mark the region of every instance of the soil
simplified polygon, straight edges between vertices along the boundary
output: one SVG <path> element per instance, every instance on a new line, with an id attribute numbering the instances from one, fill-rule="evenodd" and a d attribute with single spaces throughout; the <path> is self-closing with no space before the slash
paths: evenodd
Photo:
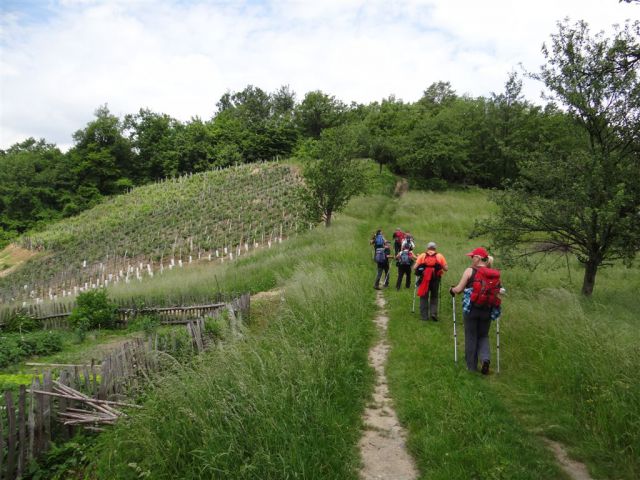
<path id="1" fill-rule="evenodd" d="M 397 181 L 394 191 L 394 196 L 396 197 L 400 197 L 409 190 L 409 183 L 407 179 L 405 178 L 401 178 L 401 179 Z"/>
<path id="2" fill-rule="evenodd" d="M 573 480 L 593 480 L 588 471 L 587 467 L 583 464 L 577 461 L 570 459 L 564 446 L 557 442 L 544 438 L 544 441 L 554 454 L 563 471 Z"/>
<path id="3" fill-rule="evenodd" d="M 376 379 L 376 384 L 372 400 L 365 410 L 363 417 L 365 430 L 359 444 L 363 465 L 360 472 L 360 479 L 365 480 L 412 480 L 419 476 L 414 462 L 406 448 L 406 433 L 399 421 L 391 399 L 384 369 L 390 347 L 386 340 L 387 325 L 389 319 L 384 310 L 385 302 L 381 292 L 377 292 L 377 304 L 380 309 L 375 321 L 380 334 L 380 341 L 369 351 L 369 363 L 375 369 Z"/>
<path id="4" fill-rule="evenodd" d="M 38 252 L 25 249 L 14 244 L 10 244 L 0 252 L 0 277 L 3 277 L 9 274 L 18 268 L 23 263 L 38 254 Z"/>

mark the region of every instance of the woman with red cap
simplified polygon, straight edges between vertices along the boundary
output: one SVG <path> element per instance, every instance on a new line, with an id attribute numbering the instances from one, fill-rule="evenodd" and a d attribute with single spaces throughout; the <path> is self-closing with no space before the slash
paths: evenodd
<path id="1" fill-rule="evenodd" d="M 494 307 L 490 306 L 479 306 L 472 303 L 470 299 L 476 274 L 479 269 L 490 268 L 490 257 L 486 249 L 479 247 L 465 255 L 471 257 L 471 266 L 464 271 L 458 284 L 450 288 L 450 294 L 454 296 L 459 293 L 464 293 L 463 302 L 463 312 L 465 336 L 465 356 L 467 369 L 471 371 L 477 371 L 478 359 L 482 362 L 481 372 L 485 375 L 489 373 L 490 355 L 489 331 Z"/>

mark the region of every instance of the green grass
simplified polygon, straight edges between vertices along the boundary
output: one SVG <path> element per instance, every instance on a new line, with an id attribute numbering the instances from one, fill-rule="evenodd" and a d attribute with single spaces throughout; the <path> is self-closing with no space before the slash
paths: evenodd
<path id="1" fill-rule="evenodd" d="M 599 478 L 637 478 L 640 474 L 640 384 L 637 380 L 640 363 L 637 347 L 640 340 L 634 298 L 640 289 L 640 275 L 637 270 L 618 265 L 599 271 L 594 298 L 584 299 L 578 294 L 583 272 L 574 260 L 570 261 L 570 275 L 562 258 L 545 260 L 536 272 L 516 268 L 503 270 L 503 282 L 508 290 L 501 322 L 501 374 L 488 377 L 466 373 L 464 362 L 462 317 L 458 306 L 459 366 L 454 366 L 451 297 L 443 292 L 440 323 L 423 324 L 410 314 L 411 296 L 406 292 L 389 291 L 391 322 L 389 332 L 393 346 L 388 369 L 391 389 L 397 402 L 400 417 L 409 427 L 409 446 L 426 478 L 562 478 L 538 435 L 559 440 Z M 488 245 L 488 239 L 467 239 L 475 219 L 480 217 L 489 209 L 482 191 L 435 193 L 411 193 L 397 203 L 395 213 L 385 218 L 386 230 L 399 226 L 412 229 L 422 249 L 427 241 L 435 240 L 451 267 L 442 285 L 456 284 L 469 260 L 463 255 L 476 245 Z M 495 369 L 495 324 L 491 331 L 493 363 Z"/>
<path id="2" fill-rule="evenodd" d="M 344 215 L 331 230 L 319 229 L 291 240 L 274 251 L 257 252 L 252 258 L 239 262 L 219 276 L 223 284 L 248 282 L 264 277 L 272 279 L 266 285 L 283 287 L 285 301 L 270 302 L 267 310 L 261 308 L 259 325 L 244 339 L 205 354 L 197 364 L 166 380 L 150 397 L 143 412 L 101 437 L 96 451 L 99 456 L 93 472 L 96 478 L 137 478 L 140 474 L 154 478 L 236 478 L 327 478 L 356 479 L 359 466 L 359 456 L 356 446 L 360 436 L 361 414 L 372 387 L 372 373 L 366 357 L 374 334 L 372 319 L 375 312 L 374 295 L 369 277 L 371 268 L 368 249 L 362 249 L 359 240 L 368 234 L 359 221 Z"/>

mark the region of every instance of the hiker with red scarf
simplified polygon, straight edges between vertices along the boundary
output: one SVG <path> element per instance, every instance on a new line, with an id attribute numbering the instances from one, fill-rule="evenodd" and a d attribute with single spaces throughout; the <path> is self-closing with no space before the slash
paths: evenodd
<path id="1" fill-rule="evenodd" d="M 500 272 L 491 268 L 491 258 L 486 249 L 479 247 L 465 255 L 471 257 L 471 266 L 464 271 L 458 285 L 451 287 L 449 291 L 452 297 L 459 293 L 464 293 L 463 302 L 463 312 L 465 336 L 465 358 L 468 371 L 477 371 L 479 358 L 482 364 L 481 373 L 485 375 L 489 374 L 490 358 L 490 350 L 489 333 L 491 321 L 500 315 L 500 295 L 503 290 L 500 281 Z"/>
<path id="2" fill-rule="evenodd" d="M 441 254 L 436 252 L 437 247 L 435 242 L 429 242 L 426 251 L 420 254 L 417 258 L 413 268 L 416 274 L 420 278 L 416 294 L 420 299 L 420 311 L 421 319 L 425 321 L 429 320 L 438 321 L 437 315 L 438 311 L 438 296 L 442 275 L 449 269 L 445 257 Z"/>

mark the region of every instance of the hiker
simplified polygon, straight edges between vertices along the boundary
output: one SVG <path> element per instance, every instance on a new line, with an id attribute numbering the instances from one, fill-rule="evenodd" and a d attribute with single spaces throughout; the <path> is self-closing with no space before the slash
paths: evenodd
<path id="1" fill-rule="evenodd" d="M 380 289 L 379 285 L 383 272 L 385 273 L 385 276 L 383 284 L 384 288 L 389 286 L 389 259 L 391 255 L 391 245 L 389 241 L 385 241 L 383 248 L 376 248 L 374 260 L 376 261 L 377 265 L 377 274 L 374 286 L 375 289 Z"/>
<path id="2" fill-rule="evenodd" d="M 398 269 L 398 276 L 396 285 L 396 289 L 400 290 L 402 284 L 403 276 L 407 275 L 406 276 L 406 288 L 410 288 L 411 282 L 411 268 L 416 258 L 413 252 L 410 250 L 408 245 L 404 245 L 406 246 L 396 255 L 396 265 Z"/>
<path id="3" fill-rule="evenodd" d="M 401 252 L 402 248 L 402 244 L 405 237 L 404 231 L 403 233 L 399 226 L 393 234 L 394 244 L 394 255 L 396 256 Z"/>
<path id="4" fill-rule="evenodd" d="M 382 229 L 378 229 L 372 236 L 370 242 L 370 243 L 373 247 L 374 255 L 374 262 L 375 260 L 375 253 L 376 249 L 380 248 L 384 248 L 385 241 L 383 234 Z"/>
<path id="5" fill-rule="evenodd" d="M 409 231 L 408 231 L 404 233 L 404 238 L 401 245 L 401 248 L 404 248 L 405 245 L 408 245 L 410 250 L 413 251 L 415 247 L 415 243 L 413 237 Z"/>
<path id="6" fill-rule="evenodd" d="M 500 316 L 500 294 L 502 290 L 500 282 L 500 272 L 491 268 L 493 259 L 484 248 L 479 247 L 465 255 L 471 257 L 471 266 L 465 269 L 459 282 L 456 286 L 452 286 L 449 291 L 452 296 L 463 292 L 463 313 L 465 336 L 465 358 L 468 371 L 477 371 L 479 358 L 482 364 L 481 373 L 485 375 L 489 374 L 490 360 L 490 350 L 489 333 L 491 322 Z"/>
<path id="7" fill-rule="evenodd" d="M 425 321 L 430 318 L 434 321 L 438 321 L 438 296 L 442 275 L 448 270 L 448 266 L 445 257 L 441 254 L 437 252 L 437 246 L 435 242 L 429 242 L 425 251 L 418 256 L 413 268 L 417 275 L 421 272 L 419 285 L 417 290 L 417 294 L 420 298 L 420 311 L 421 319 Z"/>

